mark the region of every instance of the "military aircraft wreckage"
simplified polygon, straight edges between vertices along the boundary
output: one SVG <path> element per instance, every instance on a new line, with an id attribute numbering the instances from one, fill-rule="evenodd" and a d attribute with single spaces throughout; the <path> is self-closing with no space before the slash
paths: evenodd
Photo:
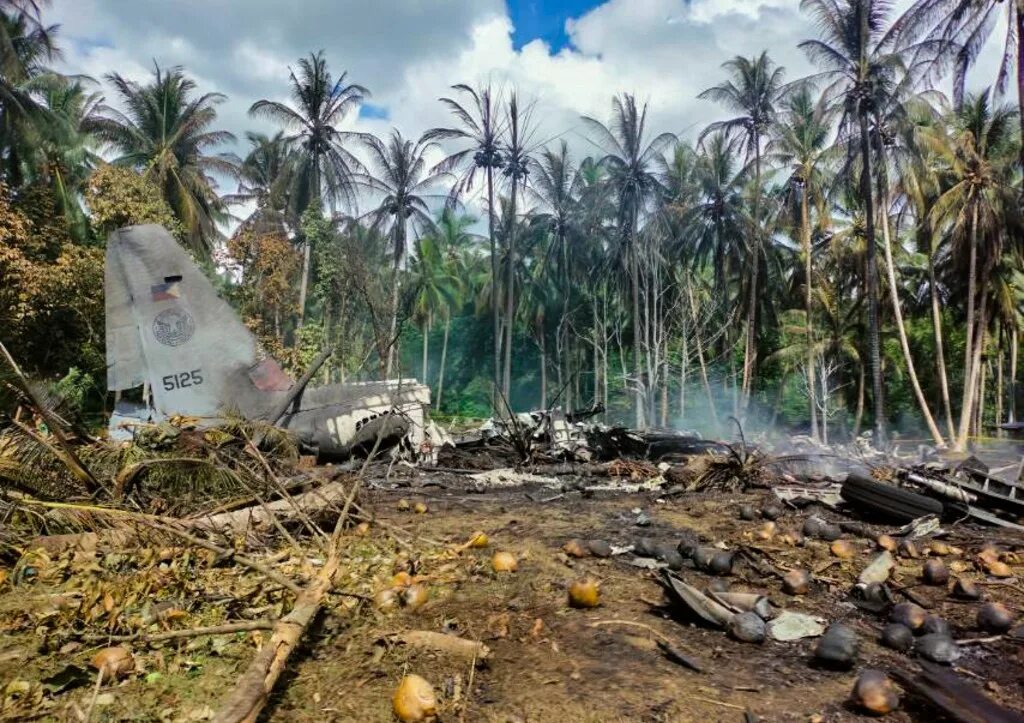
<path id="1" fill-rule="evenodd" d="M 154 224 L 121 228 L 108 238 L 105 275 L 107 372 L 109 389 L 119 393 L 142 388 L 142 400 L 134 403 L 120 396 L 109 426 L 114 437 L 130 436 L 133 426 L 178 416 L 195 417 L 201 426 L 214 424 L 226 415 L 266 420 L 295 434 L 306 449 L 321 459 L 339 459 L 370 450 L 376 443 L 383 449 L 401 444 L 416 455 L 430 450 L 431 434 L 425 426 L 425 409 L 430 401 L 430 389 L 410 378 L 305 388 L 330 351 L 324 352 L 298 382 L 289 377 L 266 352 L 187 254 L 164 228 Z"/>

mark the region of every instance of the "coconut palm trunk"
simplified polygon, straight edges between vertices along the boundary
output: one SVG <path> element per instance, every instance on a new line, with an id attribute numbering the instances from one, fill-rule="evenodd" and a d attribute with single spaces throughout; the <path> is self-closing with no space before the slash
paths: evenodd
<path id="1" fill-rule="evenodd" d="M 748 408 L 753 381 L 756 352 L 756 324 L 758 301 L 758 289 L 761 249 L 761 224 L 760 213 L 761 191 L 761 155 L 759 138 L 755 136 L 755 182 L 753 212 L 754 216 L 753 239 L 751 253 L 750 286 L 750 297 L 747 311 L 746 330 L 742 387 L 742 411 Z"/>
<path id="2" fill-rule="evenodd" d="M 906 332 L 897 286 L 889 225 L 886 195 L 884 191 L 880 193 L 881 207 L 881 218 L 885 264 L 890 296 L 902 351 L 913 391 L 919 407 L 934 442 L 939 446 L 945 446 L 945 440 L 935 422 L 926 398 L 920 385 Z"/>
<path id="3" fill-rule="evenodd" d="M 518 181 L 513 177 L 510 195 L 510 213 L 509 226 L 507 235 L 508 239 L 506 278 L 505 322 L 504 358 L 502 380 L 503 393 L 507 403 L 511 406 L 511 369 L 512 347 L 514 326 L 515 294 L 514 282 L 515 278 L 516 230 L 516 218 Z"/>
<path id="4" fill-rule="evenodd" d="M 496 391 L 502 388 L 501 381 L 501 330 L 499 308 L 499 273 L 495 234 L 494 191 L 493 176 L 493 167 L 487 166 L 486 175 L 488 202 L 488 222 L 491 272 L 491 298 L 493 345 L 493 372 L 494 394 L 492 394 L 492 407 L 497 411 Z"/>
<path id="5" fill-rule="evenodd" d="M 961 412 L 956 444 L 957 449 L 962 450 L 968 437 L 973 406 L 973 392 L 975 381 L 972 367 L 975 343 L 975 313 L 977 289 L 978 213 L 977 205 L 972 209 L 971 228 L 969 238 L 968 292 L 965 336 L 964 377 Z"/>
<path id="6" fill-rule="evenodd" d="M 861 194 L 865 212 L 866 258 L 866 283 L 868 299 L 868 340 L 874 414 L 875 444 L 882 444 L 885 439 L 885 417 L 881 365 L 880 329 L 876 254 L 875 219 L 872 186 L 872 163 L 867 112 L 862 107 L 859 111 L 860 151 L 862 159 L 861 180 Z"/>
<path id="7" fill-rule="evenodd" d="M 936 348 L 936 366 L 948 436 L 951 442 L 955 442 L 956 434 L 953 419 L 945 359 L 942 322 L 934 260 L 934 246 L 928 256 L 928 265 L 933 331 Z"/>
<path id="8" fill-rule="evenodd" d="M 438 380 L 438 390 L 435 404 L 435 408 L 439 411 L 441 410 L 446 364 L 449 337 L 451 321 L 450 314 L 445 317 L 445 324 L 443 338 Z"/>
<path id="9" fill-rule="evenodd" d="M 812 275 L 811 234 L 808 191 L 806 179 L 801 192 L 801 229 L 802 251 L 804 256 L 805 294 L 806 358 L 805 362 L 808 376 L 808 398 L 810 417 L 811 437 L 819 440 L 815 378 L 813 322 L 812 317 Z"/>
<path id="10" fill-rule="evenodd" d="M 629 236 L 628 252 L 629 256 L 631 292 L 631 300 L 633 339 L 633 351 L 635 395 L 634 403 L 635 407 L 635 423 L 637 428 L 643 428 L 645 424 L 645 402 L 643 384 L 642 339 L 642 319 L 640 310 L 639 287 L 640 282 L 638 250 L 636 248 L 636 220 L 635 213 L 630 208 L 627 232 Z"/>
<path id="11" fill-rule="evenodd" d="M 386 379 L 390 378 L 393 371 L 396 353 L 398 329 L 400 268 L 401 259 L 405 246 L 405 223 L 402 219 L 395 225 L 395 242 L 394 257 L 392 267 L 392 285 L 390 299 L 390 321 L 388 337 L 385 341 L 387 345 L 386 354 L 386 361 L 384 367 L 384 375 Z"/>
<path id="12" fill-rule="evenodd" d="M 1007 421 L 1013 424 L 1016 420 L 1017 373 L 1018 363 L 1018 328 L 1016 319 L 1011 330 L 1010 367 L 1008 416 Z"/>

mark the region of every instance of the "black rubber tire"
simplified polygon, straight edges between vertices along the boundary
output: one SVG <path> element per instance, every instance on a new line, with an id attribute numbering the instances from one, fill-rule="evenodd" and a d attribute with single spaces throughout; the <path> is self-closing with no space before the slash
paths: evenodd
<path id="1" fill-rule="evenodd" d="M 943 516 L 944 504 L 938 500 L 904 489 L 882 483 L 858 474 L 851 474 L 843 484 L 840 493 L 842 498 L 851 506 L 871 516 L 899 522 L 908 522 L 923 516 L 930 515 Z"/>

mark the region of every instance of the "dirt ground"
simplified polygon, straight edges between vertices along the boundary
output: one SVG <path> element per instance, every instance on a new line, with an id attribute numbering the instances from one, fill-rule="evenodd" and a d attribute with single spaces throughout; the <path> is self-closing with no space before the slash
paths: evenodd
<path id="1" fill-rule="evenodd" d="M 849 603 L 848 590 L 875 551 L 867 537 L 845 535 L 858 549 L 852 561 L 833 557 L 826 542 L 808 540 L 800 547 L 758 537 L 761 521 L 740 521 L 737 512 L 742 503 L 762 507 L 771 493 L 681 495 L 664 501 L 655 493 L 565 492 L 531 486 L 479 491 L 462 475 L 408 471 L 397 489 L 370 489 L 363 494 L 363 507 L 377 518 L 368 537 L 350 531 L 340 582 L 302 650 L 278 685 L 263 719 L 279 721 L 393 721 L 391 695 L 404 673 L 417 673 L 435 686 L 441 721 L 547 722 L 578 721 L 774 721 L 847 721 L 863 719 L 848 700 L 859 669 L 916 669 L 913 660 L 875 642 L 884 620 Z M 119 682 L 95 692 L 88 660 L 107 643 L 95 631 L 116 628 L 138 608 L 149 614 L 151 601 L 168 598 L 179 612 L 163 625 L 172 629 L 278 615 L 284 593 L 244 572 L 198 554 L 183 562 L 181 552 L 151 549 L 112 561 L 103 552 L 38 561 L 34 575 L 26 576 L 24 561 L 9 569 L 0 592 L 0 680 L 5 695 L 0 712 L 8 720 L 83 720 L 91 705 L 91 720 L 184 721 L 207 719 L 269 632 L 256 631 L 157 642 L 129 641 L 137 670 Z M 569 539 L 602 540 L 622 548 L 642 538 L 675 543 L 694 532 L 705 544 L 747 549 L 774 569 L 803 568 L 815 574 L 811 593 L 793 598 L 781 593 L 779 577 L 740 563 L 727 579 L 732 590 L 764 592 L 780 607 L 850 624 L 861 634 L 861 657 L 855 669 L 839 673 L 812 664 L 813 639 L 752 645 L 672 615 L 654 571 L 636 566 L 634 554 L 572 559 L 560 550 Z M 1021 644 L 1008 635 L 995 641 L 963 645 L 955 668 L 963 678 L 1006 707 L 1024 711 Z M 988 599 L 1003 602 L 1018 616 L 1024 606 L 1024 590 L 1016 579 L 987 579 L 971 562 L 984 539 L 1000 541 L 1015 572 L 1024 570 L 1016 555 L 1023 542 L 989 530 L 957 526 L 945 541 L 955 550 L 943 560 L 963 576 L 982 582 Z M 912 586 L 910 594 L 950 622 L 955 639 L 980 638 L 974 620 L 978 604 L 955 601 L 943 587 L 920 586 L 921 559 L 900 558 L 891 586 Z M 395 637 L 412 630 L 447 632 L 488 646 L 485 660 L 396 643 Z M 425 605 L 382 614 L 369 599 L 405 571 L 430 594 Z M 582 577 L 600 580 L 600 607 L 580 611 L 567 606 L 567 585 Z M 286 544 L 274 559 L 295 574 L 313 573 L 320 562 L 314 552 L 288 551 Z M 935 711 L 905 695 L 900 708 L 887 721 L 938 721 Z M 701 663 L 702 673 L 669 662 L 655 644 L 660 638 Z M 512 552 L 519 562 L 516 573 L 494 573 L 490 557 L 498 550 Z M 799 529 L 811 511 L 790 509 L 776 523 L 780 532 Z M 702 590 L 712 581 L 706 574 L 686 567 L 679 575 Z M 488 548 L 463 548 L 476 530 L 487 532 Z M 427 504 L 424 514 L 399 509 L 402 500 Z M 74 682 L 59 689 L 64 671 Z"/>

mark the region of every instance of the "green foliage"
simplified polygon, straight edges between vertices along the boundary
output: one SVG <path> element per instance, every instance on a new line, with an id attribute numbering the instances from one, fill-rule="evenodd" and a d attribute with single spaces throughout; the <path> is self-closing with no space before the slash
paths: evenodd
<path id="1" fill-rule="evenodd" d="M 182 240 L 184 230 L 163 198 L 157 186 L 132 169 L 113 165 L 103 165 L 90 176 L 85 190 L 85 200 L 90 212 L 90 223 L 97 238 L 105 239 L 109 233 L 124 226 L 150 223 L 162 225 L 176 238 Z"/>

